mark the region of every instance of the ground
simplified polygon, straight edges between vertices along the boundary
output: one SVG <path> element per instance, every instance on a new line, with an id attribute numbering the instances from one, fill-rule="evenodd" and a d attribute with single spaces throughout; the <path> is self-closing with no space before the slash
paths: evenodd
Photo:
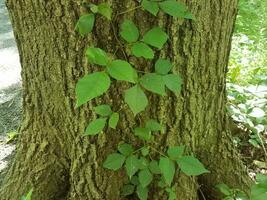
<path id="1" fill-rule="evenodd" d="M 21 96 L 20 69 L 19 58 L 17 49 L 10 22 L 8 17 L 8 13 L 6 9 L 4 4 L 4 0 L 0 0 L 0 23 L 1 27 L 0 32 L 0 182 L 3 171 L 11 157 L 10 155 L 15 150 L 15 145 L 11 143 L 7 143 L 7 134 L 11 132 L 16 132 L 19 126 L 20 119 L 21 113 Z"/>

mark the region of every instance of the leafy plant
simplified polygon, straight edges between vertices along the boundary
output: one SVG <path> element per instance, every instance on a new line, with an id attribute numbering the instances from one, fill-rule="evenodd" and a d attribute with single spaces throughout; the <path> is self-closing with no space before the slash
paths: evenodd
<path id="1" fill-rule="evenodd" d="M 88 9 L 92 12 L 81 16 L 76 25 L 75 30 L 76 30 L 83 36 L 84 36 L 89 33 L 92 32 L 94 26 L 95 20 L 95 15 L 98 14 L 99 14 L 105 17 L 109 20 L 111 20 L 112 13 L 112 9 L 109 4 L 105 3 L 101 3 L 97 5 L 95 4 L 89 3 L 85 3 L 84 6 L 90 8 Z"/>
<path id="2" fill-rule="evenodd" d="M 267 199 L 267 177 L 266 175 L 258 174 L 256 176 L 256 183 L 252 184 L 250 188 L 250 192 L 251 193 L 247 194 L 241 190 L 234 188 L 230 188 L 228 185 L 224 184 L 220 184 L 216 185 L 216 187 L 224 196 L 223 200 L 263 200 Z"/>
<path id="3" fill-rule="evenodd" d="M 250 136 L 249 143 L 255 147 L 258 148 L 264 147 L 264 142 L 263 134 L 267 129 L 267 122 L 266 118 L 267 108 L 267 101 L 264 95 L 258 94 L 254 92 L 257 87 L 252 87 L 248 88 L 244 86 L 244 87 L 233 84 L 228 84 L 228 110 L 231 116 L 235 122 L 242 123 L 245 128 L 250 132 Z"/>
<path id="4" fill-rule="evenodd" d="M 185 146 L 171 146 L 166 149 L 166 152 L 161 152 L 155 143 L 154 139 L 159 132 L 164 134 L 164 126 L 156 120 L 152 119 L 143 122 L 144 127 L 134 127 L 133 134 L 142 141 L 143 145 L 141 146 L 120 142 L 116 151 L 108 155 L 103 164 L 103 168 L 116 171 L 123 168 L 128 176 L 128 181 L 121 190 L 121 195 L 126 196 L 131 195 L 135 192 L 139 199 L 144 200 L 148 198 L 150 184 L 158 182 L 159 187 L 165 190 L 168 195 L 170 200 L 174 200 L 176 196 L 175 188 L 173 182 L 175 176 L 179 170 L 189 176 L 195 176 L 209 172 L 198 159 L 191 155 L 185 155 Z M 78 82 L 76 86 L 77 106 L 80 106 L 102 95 L 108 91 L 113 80 L 127 82 L 129 87 L 124 92 L 124 100 L 132 112 L 134 117 L 146 109 L 149 103 L 147 96 L 148 91 L 149 92 L 162 96 L 167 96 L 167 89 L 178 95 L 181 90 L 182 84 L 182 78 L 177 74 L 172 73 L 173 63 L 167 58 L 158 58 L 155 63 L 153 72 L 140 72 L 127 60 L 123 60 L 119 58 L 114 58 L 116 55 L 111 56 L 102 49 L 95 47 L 89 47 L 86 52 L 87 59 L 90 64 L 96 67 L 96 71 L 81 78 Z M 167 33 L 160 27 L 153 27 L 142 35 L 137 27 L 132 20 L 126 20 L 121 24 L 119 34 L 123 40 L 127 43 L 125 47 L 130 49 L 130 54 L 136 57 L 150 60 L 155 58 L 155 51 L 162 49 L 167 42 L 169 37 Z M 189 12 L 185 5 L 174 0 L 156 1 L 143 0 L 140 7 L 156 16 L 160 10 L 165 13 L 174 17 L 179 17 L 187 19 L 194 19 L 193 15 Z M 107 124 L 111 128 L 116 129 L 120 117 L 118 112 L 114 112 L 108 104 L 95 106 L 94 111 L 99 117 L 91 122 L 86 129 L 84 135 L 94 136 L 102 132 Z M 93 29 L 96 13 L 101 14 L 110 20 L 112 11 L 110 7 L 106 3 L 97 5 L 93 4 L 86 4 L 91 13 L 86 14 L 79 19 L 76 28 L 79 33 L 83 36 L 91 32 Z"/>
<path id="5" fill-rule="evenodd" d="M 121 193 L 126 196 L 131 195 L 135 190 L 140 199 L 144 199 L 147 195 L 149 186 L 153 181 L 161 182 L 161 187 L 165 189 L 170 198 L 175 194 L 175 190 L 172 186 L 174 177 L 177 171 L 180 170 L 184 173 L 189 176 L 194 176 L 209 172 L 203 165 L 200 161 L 193 156 L 188 156 L 184 155 L 185 146 L 177 146 L 169 147 L 166 154 L 158 151 L 148 144 L 142 147 L 136 149 L 130 144 L 124 143 L 119 145 L 117 151 L 109 155 L 104 162 L 103 167 L 112 170 L 116 171 L 124 167 L 125 171 L 128 176 L 128 182 L 122 189 Z M 159 161 L 151 158 L 153 153 L 159 154 Z"/>

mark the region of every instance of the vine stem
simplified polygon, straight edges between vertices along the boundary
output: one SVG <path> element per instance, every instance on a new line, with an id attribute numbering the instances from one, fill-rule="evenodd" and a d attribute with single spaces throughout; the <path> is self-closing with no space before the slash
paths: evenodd
<path id="1" fill-rule="evenodd" d="M 152 150 L 158 153 L 164 157 L 167 157 L 165 154 L 159 151 L 153 147 L 151 146 L 149 146 Z"/>
<path id="2" fill-rule="evenodd" d="M 122 44 L 118 38 L 116 34 L 116 30 L 114 24 L 111 22 L 112 29 L 115 39 L 118 43 L 121 49 L 121 51 L 122 51 L 125 58 L 125 60 L 129 61 L 128 60 L 128 58 L 126 52 L 125 53 L 124 48 Z"/>
<path id="3" fill-rule="evenodd" d="M 145 74 L 150 73 L 148 72 L 138 70 L 135 71 Z"/>
<path id="4" fill-rule="evenodd" d="M 118 13 L 116 17 L 130 12 L 138 9 L 142 7 L 140 4 L 139 6 L 132 8 L 120 13 Z"/>
<path id="5" fill-rule="evenodd" d="M 202 192 L 201 186 L 202 185 L 200 185 L 194 181 L 193 177 L 191 176 L 190 175 L 191 180 L 197 188 L 199 191 L 203 199 L 204 200 L 206 200 L 206 198 L 203 191 Z"/>

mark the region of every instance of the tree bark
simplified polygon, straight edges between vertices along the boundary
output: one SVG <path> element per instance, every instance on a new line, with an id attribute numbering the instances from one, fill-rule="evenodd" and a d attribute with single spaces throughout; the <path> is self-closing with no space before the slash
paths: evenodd
<path id="1" fill-rule="evenodd" d="M 1 199 L 18 199 L 30 189 L 34 187 L 33 200 L 92 200 L 119 200 L 121 187 L 125 181 L 125 174 L 121 172 L 112 172 L 103 168 L 102 164 L 108 153 L 113 152 L 120 141 L 131 142 L 136 142 L 132 136 L 131 128 L 140 125 L 145 118 L 156 118 L 166 126 L 166 133 L 158 138 L 159 148 L 163 150 L 169 145 L 179 145 L 183 144 L 189 147 L 211 172 L 198 178 L 191 178 L 181 174 L 176 175 L 177 200 L 189 200 L 202 199 L 204 194 L 206 199 L 220 199 L 213 187 L 220 182 L 246 190 L 249 182 L 245 169 L 233 147 L 228 132 L 228 124 L 225 108 L 226 97 L 225 92 L 225 78 L 233 28 L 236 14 L 237 0 L 189 0 L 185 2 L 196 17 L 196 21 L 174 19 L 162 14 L 157 18 L 139 9 L 132 11 L 113 19 L 112 24 L 98 15 L 93 33 L 87 37 L 82 37 L 74 31 L 75 24 L 83 11 L 81 1 L 65 0 L 34 0 L 7 0 L 7 6 L 11 17 L 15 35 L 19 50 L 22 67 L 24 119 L 20 131 L 22 136 L 18 145 L 16 157 L 6 177 L 0 192 Z M 168 44 L 158 55 L 164 57 L 170 57 L 175 65 L 173 72 L 180 73 L 183 78 L 183 88 L 180 96 L 171 95 L 161 98 L 155 95 L 149 95 L 150 105 L 148 109 L 135 119 L 123 101 L 123 91 L 130 86 L 119 82 L 113 83 L 112 88 L 103 97 L 77 109 L 75 105 L 75 85 L 78 79 L 88 73 L 95 71 L 95 67 L 88 64 L 85 58 L 86 47 L 91 46 L 99 47 L 110 53 L 117 52 L 116 57 L 124 59 L 120 44 L 114 34 L 118 34 L 119 26 L 126 19 L 131 19 L 137 23 L 143 33 L 156 25 L 163 27 L 170 37 Z M 87 125 L 95 116 L 91 108 L 102 103 L 111 103 L 114 110 L 120 110 L 121 118 L 118 128 L 114 131 L 108 129 L 98 136 L 92 137 L 82 137 L 82 133 Z M 114 12 L 113 16 L 139 5 L 138 1 L 121 1 L 109 0 Z M 152 69 L 153 63 L 127 56 L 139 71 L 147 71 Z M 167 198 L 164 192 L 154 189 L 149 193 L 149 199 L 163 200 Z M 95 3 L 99 1 L 89 1 Z"/>

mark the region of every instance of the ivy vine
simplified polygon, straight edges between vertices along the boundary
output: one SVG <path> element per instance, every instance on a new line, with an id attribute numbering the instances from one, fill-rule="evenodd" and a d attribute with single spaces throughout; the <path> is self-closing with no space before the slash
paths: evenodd
<path id="1" fill-rule="evenodd" d="M 124 168 L 128 177 L 128 181 L 121 190 L 121 195 L 125 196 L 132 195 L 135 191 L 140 200 L 144 200 L 148 199 L 149 187 L 153 181 L 161 188 L 165 190 L 169 197 L 169 200 L 176 200 L 176 195 L 175 188 L 173 184 L 173 179 L 178 169 L 188 176 L 195 176 L 209 172 L 198 159 L 193 156 L 185 154 L 185 146 L 169 146 L 164 153 L 155 148 L 154 136 L 159 132 L 164 132 L 163 125 L 154 119 L 150 119 L 144 123 L 145 127 L 135 127 L 133 130 L 134 135 L 142 141 L 143 146 L 133 146 L 122 141 L 115 152 L 107 156 L 103 164 L 104 168 L 115 171 Z M 169 59 L 165 58 L 156 58 L 153 72 L 138 72 L 133 65 L 126 60 L 119 59 L 115 59 L 102 49 L 95 47 L 89 47 L 86 52 L 87 59 L 91 65 L 100 66 L 100 71 L 94 72 L 85 76 L 79 80 L 76 86 L 77 106 L 80 106 L 102 95 L 108 91 L 113 80 L 129 82 L 132 86 L 124 91 L 124 99 L 134 116 L 145 110 L 149 102 L 147 97 L 145 91 L 151 92 L 161 96 L 167 95 L 166 89 L 178 95 L 182 86 L 182 80 L 180 75 L 172 73 L 173 65 Z M 164 47 L 169 38 L 168 34 L 160 27 L 154 27 L 142 35 L 132 20 L 125 20 L 120 26 L 120 38 L 127 43 L 126 47 L 130 49 L 129 53 L 137 58 L 150 59 L 155 59 L 155 51 L 160 50 Z M 123 14 L 141 8 L 156 17 L 160 11 L 174 17 L 178 17 L 191 20 L 195 19 L 184 4 L 173 0 L 142 0 L 141 5 L 119 14 Z M 94 110 L 99 117 L 90 123 L 86 129 L 84 135 L 93 136 L 99 134 L 107 126 L 113 129 L 116 129 L 120 116 L 118 112 L 112 110 L 111 105 L 103 104 L 95 107 Z M 84 6 L 88 9 L 88 13 L 81 16 L 76 25 L 76 30 L 83 36 L 92 32 L 94 25 L 96 16 L 101 15 L 112 21 L 112 9 L 110 5 L 106 3 L 95 4 L 87 3 Z"/>

